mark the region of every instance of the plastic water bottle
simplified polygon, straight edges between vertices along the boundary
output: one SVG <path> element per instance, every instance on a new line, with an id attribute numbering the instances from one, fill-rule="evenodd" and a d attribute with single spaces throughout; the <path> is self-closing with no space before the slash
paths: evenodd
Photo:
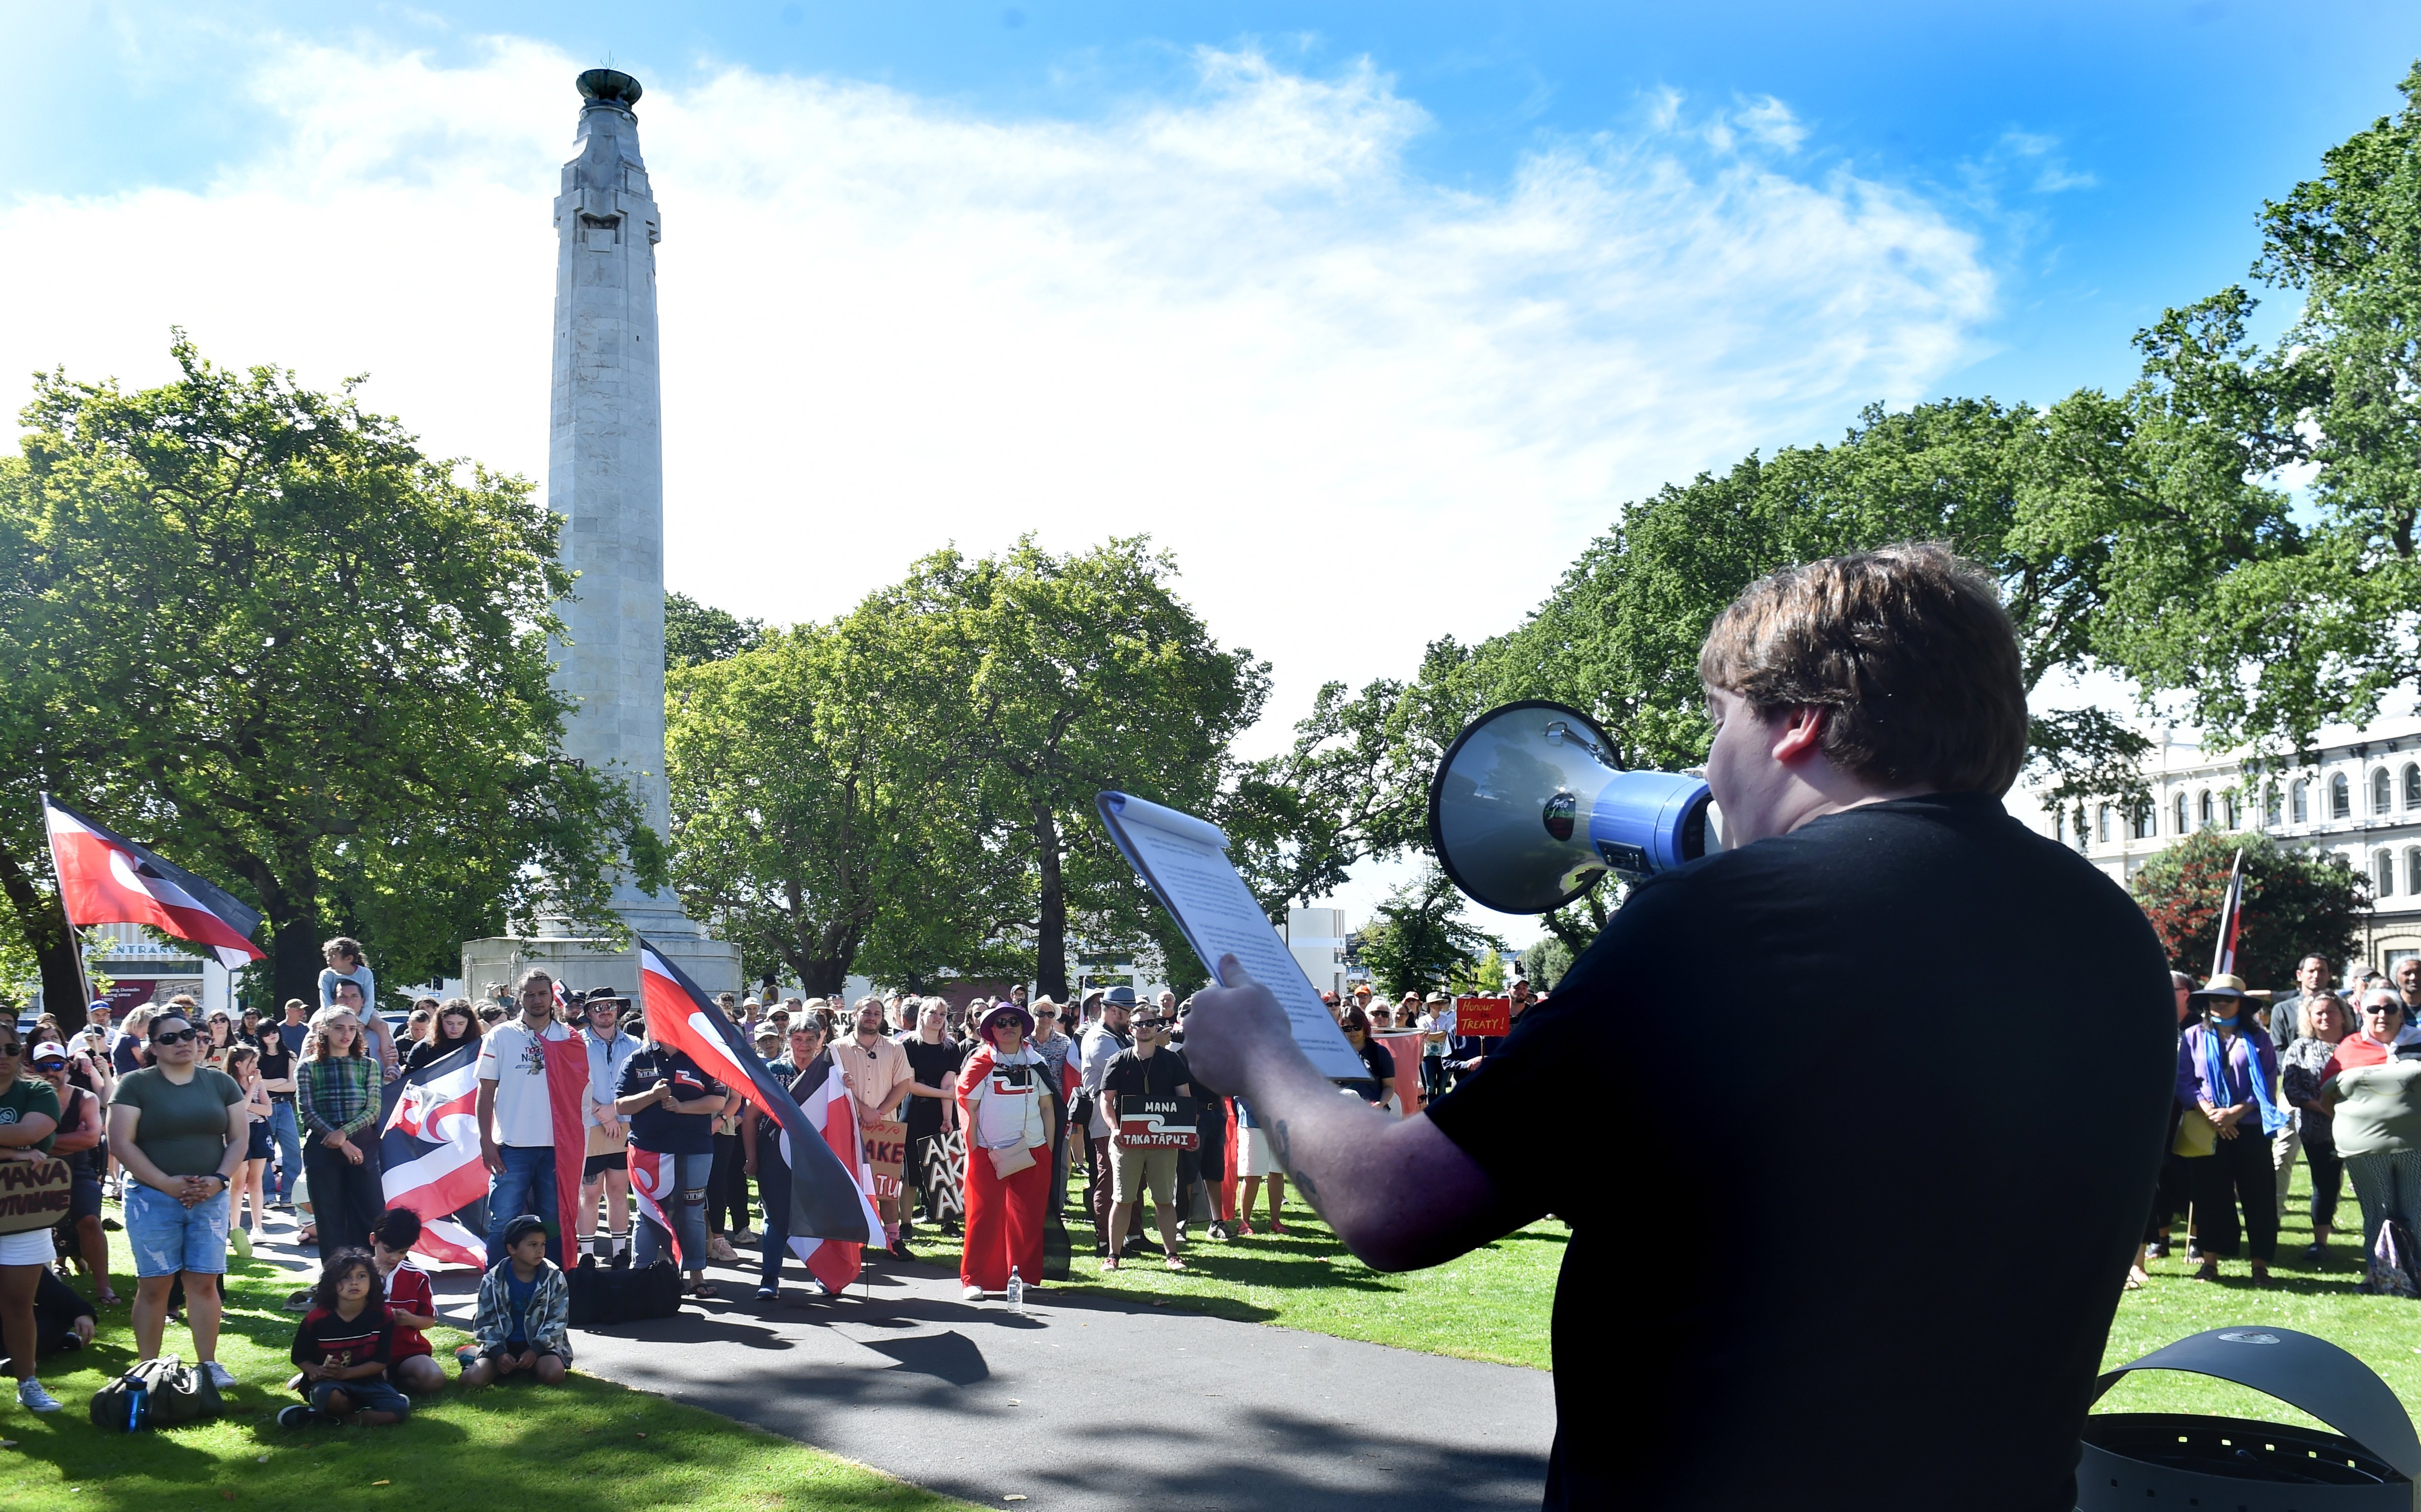
<path id="1" fill-rule="evenodd" d="M 1006 1289 L 1006 1302 L 1007 1309 L 1013 1313 L 1023 1313 L 1024 1285 L 1018 1268 L 1013 1266 Z"/>

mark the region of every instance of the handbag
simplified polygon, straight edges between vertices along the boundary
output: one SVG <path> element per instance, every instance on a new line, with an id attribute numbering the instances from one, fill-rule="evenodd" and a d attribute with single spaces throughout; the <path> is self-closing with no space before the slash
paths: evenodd
<path id="1" fill-rule="evenodd" d="M 997 1177 L 1004 1179 L 1037 1164 L 1030 1149 L 1022 1144 L 1005 1147 L 987 1147 L 986 1152 L 989 1156 Z"/>
<path id="2" fill-rule="evenodd" d="M 172 1426 L 220 1415 L 225 1409 L 217 1386 L 207 1372 L 185 1364 L 174 1355 L 141 1363 L 94 1394 L 87 1411 L 94 1426 L 112 1431 L 133 1431 L 140 1428 Z"/>
<path id="3" fill-rule="evenodd" d="M 2367 1259 L 2364 1290 L 2372 1294 L 2411 1298 L 2421 1297 L 2421 1284 L 2416 1284 L 2416 1262 L 2421 1262 L 2421 1255 L 2416 1255 L 2412 1236 L 2400 1220 L 2390 1218 L 2383 1223 L 2372 1254 Z"/>
<path id="4" fill-rule="evenodd" d="M 2182 1158 L 2201 1158 L 2214 1155 L 2216 1146 L 2216 1132 L 2214 1127 L 2198 1107 L 2186 1111 L 2179 1119 L 2177 1133 L 2171 1145 L 2171 1152 Z"/>

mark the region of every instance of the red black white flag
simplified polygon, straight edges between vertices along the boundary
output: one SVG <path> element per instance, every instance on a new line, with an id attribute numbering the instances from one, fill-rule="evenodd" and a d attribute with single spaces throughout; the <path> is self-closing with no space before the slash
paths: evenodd
<path id="1" fill-rule="evenodd" d="M 266 956 L 249 938 L 261 923 L 261 915 L 219 887 L 173 865 L 44 794 L 41 803 L 66 917 L 73 927 L 102 924 L 141 924 L 211 951 L 221 964 L 231 971 Z"/>
<path id="2" fill-rule="evenodd" d="M 838 1270 L 832 1255 L 820 1268 L 801 1240 L 822 1240 L 848 1247 L 847 1272 L 855 1275 L 858 1247 L 879 1241 L 882 1229 L 872 1202 L 873 1179 L 864 1157 L 847 1091 L 838 1078 L 827 1078 L 827 1090 L 812 1111 L 794 1100 L 757 1054 L 740 1027 L 724 1016 L 680 969 L 643 939 L 636 942 L 644 1014 L 649 1038 L 687 1053 L 710 1076 L 735 1090 L 778 1124 L 793 1177 L 789 1227 L 793 1245 L 829 1286 L 826 1269 Z"/>
<path id="3" fill-rule="evenodd" d="M 2243 885 L 2243 851 L 2240 849 L 2235 856 L 2219 922 L 2212 974 L 2235 974 L 2237 948 L 2242 920 L 2241 908 Z"/>

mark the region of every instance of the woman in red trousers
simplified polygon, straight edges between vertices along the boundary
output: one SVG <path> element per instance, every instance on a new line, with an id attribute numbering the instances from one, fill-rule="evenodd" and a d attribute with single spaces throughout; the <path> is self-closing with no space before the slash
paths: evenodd
<path id="1" fill-rule="evenodd" d="M 982 1044 L 961 1071 L 958 1099 L 969 1132 L 961 1275 L 964 1299 L 979 1300 L 986 1291 L 1005 1291 L 1013 1266 L 1027 1287 L 1038 1284 L 1042 1270 L 1046 1207 L 1051 1173 L 1048 1062 L 1025 1042 L 1034 1023 L 1024 1009 L 1003 1001 L 982 1017 L 977 1031 Z"/>

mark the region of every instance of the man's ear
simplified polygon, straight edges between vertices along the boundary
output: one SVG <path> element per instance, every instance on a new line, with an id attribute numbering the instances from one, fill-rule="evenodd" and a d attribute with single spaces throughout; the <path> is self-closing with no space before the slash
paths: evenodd
<path id="1" fill-rule="evenodd" d="M 1819 706 L 1797 706 L 1786 710 L 1773 721 L 1774 740 L 1772 750 L 1773 758 L 1788 767 L 1820 754 L 1826 711 Z"/>

